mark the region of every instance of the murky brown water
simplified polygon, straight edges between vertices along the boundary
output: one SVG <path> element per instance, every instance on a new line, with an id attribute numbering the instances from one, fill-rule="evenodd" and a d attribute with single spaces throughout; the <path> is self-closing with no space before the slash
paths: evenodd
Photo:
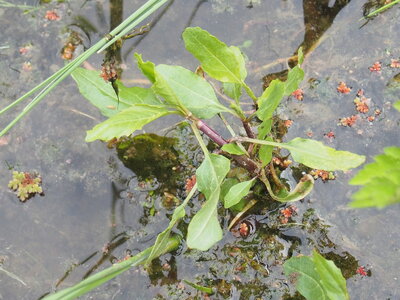
<path id="1" fill-rule="evenodd" d="M 11 131 L 0 147 L 0 255 L 3 268 L 19 277 L 19 281 L 0 270 L 0 299 L 36 299 L 53 289 L 69 270 L 60 287 L 67 287 L 79 281 L 87 274 L 110 265 L 113 257 L 122 258 L 128 249 L 134 253 L 152 245 L 157 233 L 165 228 L 171 210 L 165 209 L 164 192 L 182 194 L 184 182 L 201 158 L 194 143 L 187 152 L 183 149 L 190 137 L 187 128 L 161 133 L 178 140 L 171 152 L 172 163 L 159 169 L 133 172 L 120 161 L 115 150 L 109 150 L 102 142 L 84 143 L 85 132 L 104 118 L 81 97 L 73 81 L 68 78 Z M 302 85 L 305 93 L 302 103 L 290 96 L 279 111 L 281 118 L 294 120 L 285 138 L 310 135 L 334 147 L 367 155 L 369 160 L 389 145 L 400 145 L 399 125 L 400 115 L 390 105 L 399 98 L 399 85 L 395 77 L 400 71 L 389 67 L 391 58 L 399 58 L 399 6 L 395 7 L 365 24 L 358 20 L 367 1 L 280 1 L 276 0 L 194 1 L 175 0 L 161 10 L 150 33 L 126 43 L 121 54 L 126 66 L 122 77 L 128 84 L 141 77 L 133 62 L 133 51 L 142 53 L 144 59 L 157 63 L 178 64 L 194 69 L 197 63 L 184 49 L 180 35 L 186 26 L 201 26 L 230 45 L 241 45 L 247 56 L 250 76 L 248 82 L 259 93 L 262 89 L 264 75 L 285 71 L 286 61 L 302 44 L 308 51 L 304 66 L 307 75 Z M 314 191 L 304 202 L 296 203 L 299 210 L 298 222 L 304 221 L 303 214 L 310 215 L 308 228 L 278 228 L 272 223 L 280 207 L 272 204 L 269 210 L 254 211 L 252 217 L 258 224 L 256 233 L 244 240 L 228 233 L 220 243 L 208 252 L 201 253 L 184 248 L 174 255 L 166 255 L 155 262 L 151 273 L 140 268 L 130 271 L 91 293 L 82 299 L 184 299 L 201 295 L 190 287 L 180 288 L 183 279 L 209 286 L 218 286 L 220 293 L 212 299 L 277 299 L 290 292 L 280 264 L 288 255 L 309 254 L 314 247 L 326 252 L 348 275 L 347 285 L 352 299 L 399 299 L 400 293 L 398 286 L 400 239 L 399 205 L 382 210 L 351 210 L 346 207 L 353 189 L 347 183 L 352 174 L 337 173 L 337 179 L 326 183 L 318 182 Z M 79 31 L 87 47 L 108 32 L 111 22 L 117 22 L 122 15 L 110 17 L 109 1 L 81 1 L 46 4 L 40 9 L 27 14 L 15 8 L 0 8 L 0 64 L 3 74 L 0 84 L 1 108 L 64 65 L 59 54 L 71 30 Z M 10 168 L 25 171 L 36 171 L 42 174 L 45 197 L 36 196 L 23 205 L 7 187 L 11 174 Z M 361 119 L 353 128 L 336 126 L 339 119 L 355 113 L 353 98 L 360 87 L 372 102 L 371 107 L 382 109 L 382 114 L 371 123 Z M 146 128 L 146 132 L 157 132 L 176 123 L 175 118 Z M 372 277 L 353 275 L 357 261 L 372 271 Z M 124 1 L 123 18 L 127 17 L 142 1 Z M 61 15 L 61 21 L 44 20 L 46 11 L 54 8 Z M 337 94 L 336 87 L 341 80 L 353 89 L 349 95 Z M 376 74 L 368 69 L 376 61 L 382 62 L 382 71 Z M 164 174 L 175 162 L 183 173 Z M 89 60 L 92 65 L 99 68 L 103 57 L 95 56 Z M 112 244 L 111 256 L 102 256 L 102 248 Z M 332 129 L 337 137 L 331 141 L 323 135 Z M 28 54 L 20 54 L 19 49 L 31 44 Z M 3 127 L 11 118 L 11 114 L 8 119 L 2 116 L 0 122 Z M 113 1 L 114 9 L 123 2 Z M 172 268 L 161 268 L 167 262 Z"/>

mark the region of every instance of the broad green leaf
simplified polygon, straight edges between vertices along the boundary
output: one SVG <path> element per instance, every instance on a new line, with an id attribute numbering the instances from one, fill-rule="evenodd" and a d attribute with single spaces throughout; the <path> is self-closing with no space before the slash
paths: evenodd
<path id="1" fill-rule="evenodd" d="M 395 108 L 399 111 L 400 111 L 400 101 L 398 101 L 394 103 L 393 106 Z"/>
<path id="2" fill-rule="evenodd" d="M 273 150 L 273 146 L 267 145 L 261 145 L 261 146 L 258 152 L 258 156 L 262 163 L 262 167 L 264 167 L 271 161 L 272 157 Z M 272 141 L 272 138 L 269 137 L 265 139 L 268 141 Z"/>
<path id="3" fill-rule="evenodd" d="M 164 116 L 175 112 L 169 110 L 164 106 L 139 104 L 135 104 L 130 107 L 122 111 L 103 122 L 97 125 L 91 130 L 87 131 L 86 141 L 90 142 L 98 139 L 107 141 L 115 137 L 120 137 L 125 135 L 129 135 L 135 131 L 141 129 L 145 125 L 163 116 Z"/>
<path id="4" fill-rule="evenodd" d="M 51 294 L 43 298 L 43 300 L 71 300 L 75 299 L 80 296 L 85 294 L 104 283 L 110 280 L 133 267 L 137 266 L 144 263 L 152 251 L 152 246 L 134 256 L 127 259 L 121 262 L 113 264 L 113 265 L 83 280 L 77 284 L 73 286 L 59 291 L 53 294 Z M 173 237 L 169 238 L 163 250 L 163 251 L 160 255 L 173 251 L 178 248 L 181 240 L 177 235 Z"/>
<path id="5" fill-rule="evenodd" d="M 272 124 L 272 119 L 268 119 L 264 121 L 258 126 L 258 129 L 257 138 L 262 140 L 263 139 L 271 132 Z"/>
<path id="6" fill-rule="evenodd" d="M 313 259 L 307 256 L 301 256 L 299 257 L 293 257 L 286 261 L 283 266 L 285 274 L 289 279 L 290 282 L 295 284 L 298 291 L 302 295 L 309 300 L 325 300 L 329 299 L 327 296 L 326 292 L 322 285 L 320 276 L 315 269 L 315 265 Z"/>
<path id="7" fill-rule="evenodd" d="M 333 261 L 327 260 L 314 250 L 313 253 L 313 260 L 316 270 L 320 277 L 320 281 L 329 299 L 336 300 L 348 300 L 350 299 L 348 294 L 346 285 L 346 281 L 341 272 L 339 268 L 337 268 Z"/>
<path id="8" fill-rule="evenodd" d="M 357 167 L 365 161 L 365 156 L 359 155 L 346 151 L 339 151 L 324 145 L 323 143 L 311 139 L 295 138 L 281 146 L 291 151 L 292 156 L 295 161 L 303 164 L 309 167 L 328 171 L 341 170 L 346 170 Z"/>
<path id="9" fill-rule="evenodd" d="M 237 83 L 232 83 L 227 82 L 223 83 L 223 90 L 224 94 L 238 102 L 241 96 L 242 92 L 242 85 Z"/>
<path id="10" fill-rule="evenodd" d="M 285 83 L 284 83 L 277 79 L 274 79 L 270 84 L 264 91 L 262 95 L 258 98 L 258 105 L 259 107 L 257 111 L 257 115 L 260 120 L 264 121 L 270 119 L 273 115 L 274 112 L 280 103 L 284 95 L 285 89 Z"/>
<path id="11" fill-rule="evenodd" d="M 384 154 L 381 154 L 374 157 L 375 162 L 365 165 L 363 169 L 358 172 L 349 182 L 352 185 L 364 185 L 361 189 L 352 196 L 353 202 L 349 203 L 351 207 L 375 207 L 382 208 L 388 205 L 400 202 L 400 147 L 393 147 L 384 148 Z"/>
<path id="12" fill-rule="evenodd" d="M 80 93 L 95 106 L 100 109 L 101 113 L 105 116 L 110 117 L 127 108 L 134 104 L 142 103 L 149 104 L 160 104 L 160 102 L 150 89 L 135 87 L 130 88 L 124 86 L 118 79 L 117 82 L 119 93 L 119 102 L 111 83 L 104 81 L 104 79 L 100 77 L 100 72 L 81 68 L 77 68 L 72 74 L 72 76 L 77 83 Z"/>
<path id="13" fill-rule="evenodd" d="M 223 233 L 218 220 L 217 207 L 219 199 L 220 193 L 220 189 L 218 186 L 207 199 L 206 203 L 204 205 L 196 214 L 192 219 L 188 226 L 187 243 L 188 247 L 191 248 L 197 249 L 202 251 L 206 251 L 212 247 L 216 243 L 222 239 Z"/>
<path id="14" fill-rule="evenodd" d="M 208 32 L 198 27 L 190 27 L 185 29 L 182 35 L 184 40 L 186 49 L 199 60 L 203 69 L 212 77 L 222 82 L 242 83 L 243 81 L 242 74 L 243 76 L 243 70 L 241 64 L 243 59 L 238 59 L 238 53 L 230 48 L 224 43 L 219 40 Z"/>
<path id="15" fill-rule="evenodd" d="M 248 194 L 253 183 L 255 179 L 254 177 L 253 179 L 243 182 L 241 182 L 231 187 L 227 194 L 225 195 L 224 202 L 224 206 L 225 208 L 229 208 L 235 205 L 240 202 L 240 200 Z"/>
<path id="16" fill-rule="evenodd" d="M 198 186 L 198 190 L 204 194 L 207 199 L 209 198 L 211 194 L 219 187 L 230 169 L 230 161 L 226 157 L 219 155 L 211 154 L 205 157 L 204 161 L 202 163 L 196 171 L 196 177 Z"/>
<path id="17" fill-rule="evenodd" d="M 285 189 L 280 190 L 280 191 L 278 195 L 273 192 L 271 187 L 268 181 L 264 182 L 267 188 L 270 195 L 274 200 L 285 203 L 287 202 L 291 202 L 298 201 L 305 198 L 313 189 L 314 185 L 314 180 L 312 176 L 308 174 L 305 174 L 300 180 L 292 191 L 288 191 Z"/>
<path id="18" fill-rule="evenodd" d="M 292 94 L 292 92 L 293 92 L 299 88 L 299 84 L 301 83 L 304 78 L 304 71 L 299 67 L 301 66 L 297 65 L 289 71 L 287 80 L 285 82 L 285 93 L 283 93 L 287 96 Z"/>
<path id="19" fill-rule="evenodd" d="M 245 59 L 240 49 L 241 48 L 239 48 L 235 46 L 230 46 L 229 48 L 234 54 L 239 65 L 240 72 L 240 76 L 243 82 L 245 80 L 247 76 L 247 72 L 245 64 Z"/>
<path id="20" fill-rule="evenodd" d="M 204 119 L 210 118 L 221 112 L 230 112 L 230 110 L 224 106 L 220 104 L 210 84 L 201 77 L 190 71 L 180 66 L 158 65 L 156 68 L 156 82 L 154 86 L 158 94 L 161 94 L 167 102 L 173 105 L 182 105 L 194 115 L 199 118 Z"/>
<path id="21" fill-rule="evenodd" d="M 226 178 L 221 185 L 221 190 L 220 195 L 221 199 L 224 199 L 226 195 L 232 186 L 233 186 L 240 182 L 236 177 L 232 177 L 234 178 Z"/>
<path id="22" fill-rule="evenodd" d="M 228 144 L 223 145 L 221 149 L 231 154 L 238 155 L 244 155 L 247 153 L 236 144 L 230 143 Z"/>
<path id="23" fill-rule="evenodd" d="M 147 78 L 153 83 L 155 82 L 155 76 L 154 71 L 155 67 L 154 63 L 153 63 L 149 61 L 144 62 L 142 58 L 141 54 L 135 53 L 134 55 L 137 61 L 138 67 Z"/>

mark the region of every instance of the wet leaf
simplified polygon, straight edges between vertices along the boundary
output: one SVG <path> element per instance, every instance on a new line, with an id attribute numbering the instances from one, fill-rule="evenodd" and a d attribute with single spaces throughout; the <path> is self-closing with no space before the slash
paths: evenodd
<path id="1" fill-rule="evenodd" d="M 228 83 L 223 83 L 223 90 L 224 94 L 233 99 L 237 101 L 240 99 L 242 92 L 242 84 L 232 83 L 226 82 Z"/>
<path id="2" fill-rule="evenodd" d="M 220 104 L 210 84 L 201 77 L 190 71 L 180 66 L 158 65 L 156 68 L 156 82 L 154 86 L 157 93 L 163 96 L 168 103 L 172 105 L 182 105 L 194 115 L 199 118 L 204 119 L 210 118 L 221 112 L 230 112 L 230 110 L 224 106 Z"/>
<path id="3" fill-rule="evenodd" d="M 212 295 L 214 292 L 212 288 L 207 287 L 196 284 L 187 280 L 183 279 L 184 282 L 194 288 L 200 291 L 209 294 L 207 295 Z"/>
<path id="4" fill-rule="evenodd" d="M 263 94 L 259 97 L 258 102 L 259 107 L 257 111 L 257 115 L 260 120 L 264 121 L 270 119 L 273 115 L 274 112 L 280 103 L 284 95 L 285 89 L 285 83 L 281 82 L 281 81 L 276 79 L 272 81 L 268 87 L 264 90 Z"/>
<path id="5" fill-rule="evenodd" d="M 340 300 L 348 300 L 350 299 L 348 294 L 346 285 L 346 281 L 341 272 L 339 268 L 337 268 L 333 261 L 327 260 L 314 250 L 313 253 L 313 261 L 315 265 L 315 268 L 319 275 L 321 279 L 321 283 L 329 299 Z"/>
<path id="6" fill-rule="evenodd" d="M 225 195 L 224 202 L 224 206 L 225 208 L 229 208 L 235 205 L 240 202 L 240 200 L 248 194 L 252 186 L 255 179 L 255 178 L 252 179 L 247 181 L 241 182 L 231 187 L 227 194 Z"/>
<path id="7" fill-rule="evenodd" d="M 257 138 L 260 139 L 265 139 L 266 136 L 271 132 L 272 124 L 272 119 L 268 119 L 264 121 L 258 126 L 258 131 Z"/>
<path id="8" fill-rule="evenodd" d="M 155 75 L 154 71 L 155 67 L 154 63 L 153 63 L 149 61 L 144 62 L 141 54 L 135 53 L 134 55 L 137 61 L 138 67 L 147 78 L 153 83 L 155 82 Z"/>
<path id="9" fill-rule="evenodd" d="M 238 52 L 229 47 L 208 32 L 198 27 L 190 27 L 185 29 L 182 36 L 184 40 L 186 49 L 199 60 L 203 69 L 212 77 L 223 82 L 242 83 L 244 79 L 243 76 L 243 68 L 240 64 L 244 63 L 244 59 L 239 57 Z"/>
<path id="10" fill-rule="evenodd" d="M 100 72 L 81 68 L 77 68 L 72 74 L 72 76 L 77 83 L 80 93 L 95 106 L 100 109 L 101 113 L 105 116 L 110 117 L 127 108 L 134 104 L 142 103 L 147 104 L 160 104 L 161 102 L 156 97 L 150 89 L 148 89 L 137 87 L 129 88 L 124 86 L 118 79 L 117 82 L 119 93 L 119 102 L 116 94 L 110 82 L 105 82 L 100 76 Z"/>
<path id="11" fill-rule="evenodd" d="M 244 155 L 247 153 L 236 144 L 230 143 L 228 144 L 223 145 L 221 149 L 231 154 L 238 155 Z"/>
<path id="12" fill-rule="evenodd" d="M 262 163 L 262 167 L 264 167 L 271 161 L 272 157 L 273 150 L 273 146 L 265 145 L 261 145 L 259 150 L 258 152 L 258 156 Z M 268 137 L 264 140 L 270 141 L 274 140 L 273 139 Z"/>
<path id="13" fill-rule="evenodd" d="M 285 203 L 287 202 L 291 202 L 298 201 L 305 198 L 313 189 L 314 185 L 314 180 L 312 176 L 307 174 L 300 179 L 300 180 L 292 191 L 288 191 L 285 189 L 281 189 L 278 195 L 273 193 L 272 189 L 269 187 L 267 187 L 270 195 L 274 200 Z"/>
<path id="14" fill-rule="evenodd" d="M 91 130 L 87 131 L 86 141 L 90 142 L 98 139 L 106 141 L 116 137 L 120 137 L 125 135 L 129 135 L 135 131 L 141 129 L 145 125 L 163 116 L 173 113 L 173 111 L 168 110 L 166 106 L 149 105 L 141 104 L 135 104 L 130 107 L 109 118 L 109 119 L 97 125 Z"/>
<path id="15" fill-rule="evenodd" d="M 365 165 L 363 169 L 358 172 L 349 182 L 352 185 L 363 185 L 363 187 L 352 196 L 353 201 L 350 204 L 351 207 L 375 207 L 382 208 L 388 205 L 400 202 L 400 147 L 393 147 L 384 148 L 384 154 L 381 154 L 374 157 L 375 162 Z"/>
<path id="16" fill-rule="evenodd" d="M 357 167 L 365 161 L 365 156 L 359 155 L 346 151 L 339 151 L 326 146 L 321 142 L 309 139 L 296 138 L 284 144 L 283 147 L 290 150 L 292 156 L 295 161 L 303 164 L 309 167 L 329 171 L 342 170 L 346 170 Z"/>

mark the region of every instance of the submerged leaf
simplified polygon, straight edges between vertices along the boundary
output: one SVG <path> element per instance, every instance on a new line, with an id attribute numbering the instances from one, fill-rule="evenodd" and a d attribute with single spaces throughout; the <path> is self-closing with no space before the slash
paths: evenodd
<path id="1" fill-rule="evenodd" d="M 230 48 L 224 43 L 208 32 L 198 27 L 190 27 L 185 29 L 182 35 L 184 40 L 186 49 L 199 60 L 203 69 L 212 77 L 220 81 L 225 82 L 240 83 L 244 80 L 245 74 L 242 67 L 244 60 L 240 52 L 234 49 Z"/>
<path id="2" fill-rule="evenodd" d="M 352 185 L 364 185 L 361 189 L 352 196 L 353 202 L 349 203 L 351 207 L 375 207 L 382 208 L 388 205 L 400 202 L 400 147 L 393 147 L 384 148 L 384 154 L 381 154 L 374 157 L 375 162 L 365 165 L 363 169 L 358 172 L 349 182 Z"/>
<path id="3" fill-rule="evenodd" d="M 98 139 L 106 141 L 116 137 L 120 137 L 125 135 L 129 135 L 135 131 L 141 129 L 145 125 L 163 116 L 173 113 L 175 112 L 168 110 L 166 106 L 138 104 L 135 104 L 130 107 L 122 111 L 103 122 L 97 125 L 91 130 L 87 131 L 86 141 L 90 142 Z"/>

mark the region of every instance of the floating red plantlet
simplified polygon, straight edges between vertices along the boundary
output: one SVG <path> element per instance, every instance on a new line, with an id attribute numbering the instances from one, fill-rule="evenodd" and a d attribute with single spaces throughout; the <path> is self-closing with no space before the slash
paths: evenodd
<path id="1" fill-rule="evenodd" d="M 294 205 L 290 205 L 290 206 L 286 208 L 281 210 L 280 212 L 282 216 L 280 218 L 280 223 L 283 224 L 287 224 L 289 220 L 293 215 L 297 214 L 298 209 Z"/>
<path id="2" fill-rule="evenodd" d="M 375 116 L 370 116 L 366 119 L 370 122 L 373 122 L 375 120 Z"/>
<path id="3" fill-rule="evenodd" d="M 68 43 L 65 47 L 64 46 L 61 52 L 61 58 L 65 60 L 71 60 L 73 57 L 74 52 L 76 48 L 72 43 Z"/>
<path id="4" fill-rule="evenodd" d="M 22 65 L 22 70 L 26 72 L 28 72 L 32 70 L 32 64 L 29 62 L 24 62 Z"/>
<path id="5" fill-rule="evenodd" d="M 295 97 L 297 100 L 301 101 L 303 100 L 304 92 L 303 90 L 299 88 L 300 89 L 296 89 L 294 92 L 293 91 L 291 95 Z"/>
<path id="6" fill-rule="evenodd" d="M 326 133 L 323 135 L 330 139 L 334 139 L 335 137 L 335 133 L 332 131 L 330 131 Z"/>
<path id="7" fill-rule="evenodd" d="M 19 52 L 21 55 L 25 55 L 28 54 L 32 47 L 33 46 L 23 46 L 25 47 L 21 47 L 19 50 Z"/>
<path id="8" fill-rule="evenodd" d="M 311 131 L 307 131 L 306 134 L 308 137 L 313 137 L 313 132 Z"/>
<path id="9" fill-rule="evenodd" d="M 185 189 L 187 194 L 190 192 L 196 183 L 196 176 L 194 175 L 190 178 L 186 179 Z"/>
<path id="10" fill-rule="evenodd" d="M 61 17 L 55 12 L 57 11 L 51 10 L 47 11 L 46 12 L 45 19 L 49 20 L 50 21 L 57 21 L 61 19 Z"/>
<path id="11" fill-rule="evenodd" d="M 391 59 L 391 62 L 390 67 L 393 68 L 400 68 L 400 60 L 398 59 Z"/>
<path id="12" fill-rule="evenodd" d="M 340 82 L 337 88 L 337 91 L 343 94 L 348 94 L 351 90 L 352 89 L 345 84 L 347 83 L 341 82 Z"/>
<path id="13" fill-rule="evenodd" d="M 368 273 L 366 269 L 364 268 L 366 267 L 361 266 L 357 269 L 356 273 L 362 276 L 368 276 Z"/>
<path id="14" fill-rule="evenodd" d="M 358 118 L 358 116 L 356 115 L 352 115 L 352 116 L 344 118 L 341 118 L 339 121 L 339 125 L 343 126 L 352 127 L 355 123 Z"/>
<path id="15" fill-rule="evenodd" d="M 364 96 L 364 90 L 363 89 L 359 89 L 357 92 L 357 97 L 361 97 Z"/>
<path id="16" fill-rule="evenodd" d="M 293 121 L 289 119 L 290 120 L 285 120 L 284 123 L 285 127 L 289 128 L 290 127 L 292 126 L 293 122 Z"/>
<path id="17" fill-rule="evenodd" d="M 360 112 L 361 113 L 367 113 L 369 111 L 369 107 L 367 103 L 368 99 L 363 96 L 361 99 L 357 97 L 354 101 L 354 102 L 356 106 L 356 110 Z"/>
<path id="18" fill-rule="evenodd" d="M 382 68 L 382 67 L 381 63 L 377 61 L 378 62 L 376 62 L 370 67 L 369 68 L 370 71 L 373 72 L 380 72 Z"/>
<path id="19" fill-rule="evenodd" d="M 381 114 L 381 110 L 379 109 L 375 109 L 374 113 L 377 117 L 378 116 Z"/>
<path id="20" fill-rule="evenodd" d="M 247 237 L 249 234 L 249 227 L 247 223 L 246 222 L 242 222 L 239 227 L 239 232 L 242 237 Z"/>

